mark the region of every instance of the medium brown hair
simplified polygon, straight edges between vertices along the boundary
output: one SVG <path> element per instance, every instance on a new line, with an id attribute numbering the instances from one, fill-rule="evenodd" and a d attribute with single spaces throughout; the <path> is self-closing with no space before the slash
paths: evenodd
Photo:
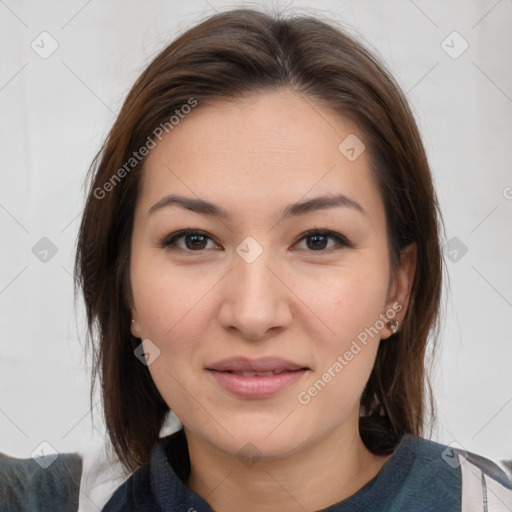
<path id="1" fill-rule="evenodd" d="M 439 242 L 441 217 L 424 148 L 413 116 L 403 93 L 382 64 L 359 42 L 340 27 L 311 16 L 271 14 L 249 9 L 236 9 L 214 15 L 187 31 L 159 53 L 137 80 L 129 93 L 107 138 L 90 167 L 88 195 L 79 231 L 75 267 L 76 289 L 82 288 L 87 316 L 88 338 L 92 342 L 93 374 L 91 398 L 99 376 L 106 426 L 116 454 L 127 469 L 132 470 L 148 462 L 151 450 L 157 440 L 169 409 L 152 381 L 148 368 L 135 357 L 134 350 L 141 342 L 130 331 L 132 297 L 129 276 L 132 229 L 144 159 L 127 169 L 126 163 L 154 134 L 155 129 L 168 121 L 173 114 L 193 99 L 199 104 L 222 98 L 239 98 L 252 93 L 290 89 L 355 122 L 364 137 L 372 173 L 385 206 L 391 272 L 397 269 L 403 249 L 412 242 L 417 243 L 417 265 L 407 313 L 400 330 L 379 346 L 375 364 L 361 399 L 360 433 L 365 445 L 375 453 L 388 453 L 406 433 L 423 435 L 428 406 L 433 419 L 433 399 L 426 370 L 427 340 L 435 341 L 439 330 L 439 310 L 443 265 Z"/>

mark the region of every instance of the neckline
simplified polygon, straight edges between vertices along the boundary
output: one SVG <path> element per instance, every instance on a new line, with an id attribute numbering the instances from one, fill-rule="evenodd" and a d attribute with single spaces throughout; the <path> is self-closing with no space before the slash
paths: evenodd
<path id="1" fill-rule="evenodd" d="M 190 489 L 185 483 L 190 467 L 185 435 L 182 429 L 170 435 L 160 439 L 154 449 L 150 464 L 151 489 L 159 506 L 164 510 L 172 503 L 181 504 L 194 507 L 199 512 L 213 512 L 207 501 Z M 415 457 L 415 446 L 420 438 L 411 434 L 405 434 L 402 438 L 391 456 L 384 464 L 376 475 L 352 495 L 323 509 L 324 512 L 354 512 L 366 510 L 369 505 L 376 502 L 383 502 L 389 497 L 397 493 L 400 486 L 412 467 Z"/>
<path id="2" fill-rule="evenodd" d="M 352 495 L 342 500 L 323 509 L 324 512 L 361 512 L 369 510 L 371 506 L 377 503 L 383 503 L 390 497 L 397 494 L 399 489 L 409 472 L 415 460 L 417 443 L 422 439 L 411 434 L 404 434 L 402 438 L 390 457 L 384 464 L 376 475 Z"/>

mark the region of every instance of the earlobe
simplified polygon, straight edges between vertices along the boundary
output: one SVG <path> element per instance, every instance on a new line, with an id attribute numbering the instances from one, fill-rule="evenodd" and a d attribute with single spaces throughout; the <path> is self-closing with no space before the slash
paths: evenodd
<path id="1" fill-rule="evenodd" d="M 135 319 L 136 318 L 132 318 L 130 328 L 132 335 L 137 338 L 140 338 L 140 329 L 138 323 Z"/>
<path id="2" fill-rule="evenodd" d="M 385 339 L 399 330 L 399 326 L 403 323 L 409 301 L 415 274 L 417 257 L 417 244 L 413 242 L 402 250 L 400 254 L 400 262 L 399 267 L 393 277 L 387 304 L 387 311 L 393 310 L 397 314 L 386 325 L 389 332 L 387 336 L 382 336 L 381 339 Z"/>

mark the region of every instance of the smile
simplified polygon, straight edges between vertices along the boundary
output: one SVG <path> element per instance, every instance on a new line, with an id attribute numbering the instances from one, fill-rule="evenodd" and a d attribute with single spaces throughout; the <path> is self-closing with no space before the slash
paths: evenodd
<path id="1" fill-rule="evenodd" d="M 222 390 L 239 397 L 248 398 L 265 398 L 274 396 L 295 384 L 305 375 L 308 370 L 303 368 L 294 370 L 266 371 L 228 371 L 208 370 Z"/>
<path id="2" fill-rule="evenodd" d="M 231 373 L 236 375 L 240 375 L 244 377 L 256 376 L 261 377 L 283 374 L 282 373 L 287 370 L 282 370 L 280 371 L 262 371 L 258 372 L 254 371 L 229 371 L 226 373 Z"/>

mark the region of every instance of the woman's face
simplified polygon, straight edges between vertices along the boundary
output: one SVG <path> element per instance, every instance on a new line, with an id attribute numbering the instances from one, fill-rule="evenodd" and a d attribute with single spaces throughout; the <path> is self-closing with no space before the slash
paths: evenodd
<path id="1" fill-rule="evenodd" d="M 143 340 L 145 352 L 149 355 L 149 371 L 163 398 L 191 435 L 231 455 L 252 453 L 270 457 L 292 453 L 337 433 L 352 437 L 357 430 L 360 398 L 373 366 L 380 339 L 392 335 L 386 321 L 404 318 L 408 282 L 390 277 L 384 206 L 371 175 L 361 133 L 350 123 L 308 99 L 287 90 L 195 107 L 148 155 L 135 213 L 130 272 L 134 300 L 132 333 Z"/>

